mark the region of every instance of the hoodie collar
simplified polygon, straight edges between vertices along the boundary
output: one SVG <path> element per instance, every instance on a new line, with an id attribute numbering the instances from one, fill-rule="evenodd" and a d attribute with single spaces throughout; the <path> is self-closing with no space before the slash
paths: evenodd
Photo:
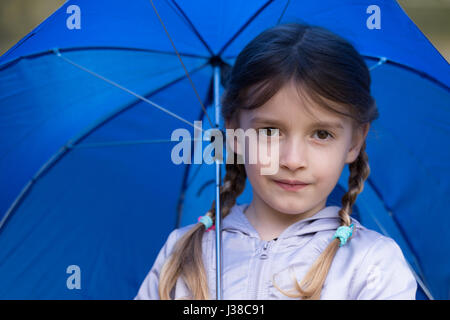
<path id="1" fill-rule="evenodd" d="M 278 239 L 286 238 L 314 233 L 327 230 L 336 230 L 340 225 L 339 209 L 342 209 L 338 206 L 327 206 L 312 216 L 296 222 L 285 229 L 280 235 Z M 245 209 L 249 206 L 249 202 L 245 204 L 235 204 L 230 211 L 230 212 L 223 220 L 223 230 L 232 231 L 232 230 L 241 232 L 251 237 L 261 238 L 244 214 Z M 359 222 L 351 217 L 352 223 L 355 224 L 354 228 L 359 228 L 360 226 Z"/>

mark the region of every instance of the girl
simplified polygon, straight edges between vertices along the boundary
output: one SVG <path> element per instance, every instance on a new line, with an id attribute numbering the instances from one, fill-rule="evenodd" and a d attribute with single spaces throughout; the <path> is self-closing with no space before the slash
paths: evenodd
<path id="1" fill-rule="evenodd" d="M 222 114 L 228 129 L 257 129 L 265 133 L 269 140 L 277 136 L 279 143 L 278 172 L 273 175 L 260 175 L 262 165 L 236 161 L 226 165 L 226 173 L 221 191 L 221 207 L 223 218 L 223 299 L 414 299 L 417 285 L 399 247 L 392 239 L 366 228 L 351 217 L 352 207 L 370 172 L 365 141 L 371 122 L 379 116 L 376 105 L 370 91 L 370 75 L 365 62 L 352 45 L 340 37 L 322 27 L 293 23 L 273 27 L 263 32 L 250 42 L 238 56 L 228 80 L 222 100 Z M 215 234 L 209 231 L 215 216 L 215 204 L 213 200 L 210 211 L 196 224 L 173 230 L 141 286 L 135 299 L 215 299 Z M 327 198 L 336 185 L 346 163 L 349 164 L 348 192 L 342 197 L 342 206 L 326 206 Z M 250 204 L 237 204 L 236 199 L 244 190 L 247 177 L 253 187 L 253 198 Z M 247 159 L 248 150 L 238 141 L 234 141 L 235 156 Z"/>

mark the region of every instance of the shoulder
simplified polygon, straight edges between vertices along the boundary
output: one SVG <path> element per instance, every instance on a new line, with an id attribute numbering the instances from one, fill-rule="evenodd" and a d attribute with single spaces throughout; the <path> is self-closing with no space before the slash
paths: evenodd
<path id="1" fill-rule="evenodd" d="M 195 226 L 195 224 L 191 224 L 183 227 L 177 228 L 172 231 L 167 238 L 165 246 L 170 249 L 171 252 L 173 248 L 179 239 L 183 237 L 183 235 L 184 235 Z"/>
<path id="2" fill-rule="evenodd" d="M 178 240 L 182 238 L 182 237 L 197 224 L 193 223 L 195 224 L 191 224 L 178 228 L 174 229 L 169 235 L 166 241 L 165 247 L 166 247 L 169 252 L 167 253 L 170 254 Z M 203 238 L 203 242 L 210 240 L 213 238 L 214 232 L 205 232 Z"/>
<path id="3" fill-rule="evenodd" d="M 352 247 L 362 253 L 362 258 L 366 260 L 366 259 L 370 259 L 371 256 L 378 255 L 386 256 L 387 253 L 391 253 L 403 258 L 403 254 L 399 246 L 395 240 L 376 231 L 365 227 L 355 219 L 352 219 L 352 221 L 355 225 L 355 229 L 354 234 L 351 239 L 349 243 L 349 247 Z"/>
<path id="4" fill-rule="evenodd" d="M 137 300 L 149 300 L 160 299 L 159 292 L 159 281 L 160 273 L 164 265 L 168 258 L 173 252 L 176 244 L 179 239 L 189 230 L 195 225 L 193 224 L 184 227 L 172 230 L 168 236 L 163 246 L 160 250 L 151 269 L 150 269 L 141 285 L 137 294 L 134 299 Z M 177 281 L 177 288 L 183 284 Z M 183 289 L 180 287 L 181 293 Z"/>
<path id="5" fill-rule="evenodd" d="M 352 222 L 356 226 L 353 235 L 348 244 L 348 248 L 353 254 L 357 254 L 360 263 L 365 263 L 377 260 L 388 260 L 395 257 L 396 259 L 405 260 L 405 265 L 406 263 L 402 250 L 395 240 L 374 230 L 366 228 L 357 220 L 352 218 Z"/>
<path id="6" fill-rule="evenodd" d="M 405 258 L 401 249 L 394 239 L 367 228 L 358 223 L 358 227 L 354 236 L 349 243 L 348 249 L 356 254 L 356 266 L 352 283 L 353 293 L 354 299 L 414 299 L 417 286 L 416 280 L 408 263 Z"/>
<path id="7" fill-rule="evenodd" d="M 195 226 L 195 224 L 190 224 L 173 230 L 171 234 L 173 234 L 173 237 L 177 239 L 181 238 L 181 237 Z"/>

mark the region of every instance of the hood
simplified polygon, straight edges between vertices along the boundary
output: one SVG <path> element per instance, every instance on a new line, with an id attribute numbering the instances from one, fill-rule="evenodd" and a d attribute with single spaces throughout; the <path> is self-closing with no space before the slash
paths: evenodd
<path id="1" fill-rule="evenodd" d="M 332 230 L 336 230 L 340 225 L 339 210 L 342 208 L 338 206 L 327 206 L 311 217 L 296 222 L 285 229 L 280 235 L 278 239 L 286 238 L 314 233 L 321 231 Z M 223 219 L 222 226 L 223 231 L 239 232 L 251 237 L 259 238 L 259 234 L 246 217 L 243 211 L 249 206 L 249 202 L 244 204 L 237 204 L 233 206 L 228 215 Z M 352 223 L 354 223 L 354 230 L 357 228 L 362 228 L 361 224 L 356 219 L 351 218 Z"/>

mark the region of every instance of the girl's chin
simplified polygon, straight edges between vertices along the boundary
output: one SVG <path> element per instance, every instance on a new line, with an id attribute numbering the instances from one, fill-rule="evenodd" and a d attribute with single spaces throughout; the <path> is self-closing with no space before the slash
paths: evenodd
<path id="1" fill-rule="evenodd" d="M 289 216 L 293 218 L 297 216 L 297 217 L 299 216 L 306 211 L 304 206 L 295 206 L 290 207 L 282 207 L 277 210 L 279 212 L 285 215 L 285 217 L 287 217 Z"/>

